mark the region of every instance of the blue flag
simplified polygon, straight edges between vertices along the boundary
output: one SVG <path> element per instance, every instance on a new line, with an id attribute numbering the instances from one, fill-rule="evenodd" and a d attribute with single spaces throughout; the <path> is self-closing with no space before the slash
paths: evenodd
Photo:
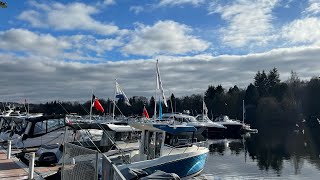
<path id="1" fill-rule="evenodd" d="M 159 98 L 159 118 L 161 121 L 162 117 L 162 109 L 161 100 Z"/>

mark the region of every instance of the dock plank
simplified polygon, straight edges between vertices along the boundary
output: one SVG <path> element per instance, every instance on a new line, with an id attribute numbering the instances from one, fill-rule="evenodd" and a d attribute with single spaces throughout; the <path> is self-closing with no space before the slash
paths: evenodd
<path id="1" fill-rule="evenodd" d="M 28 173 L 24 168 L 19 165 L 12 159 L 7 159 L 7 155 L 5 151 L 4 150 L 0 150 L 0 179 L 13 180 L 27 179 L 28 177 Z"/>

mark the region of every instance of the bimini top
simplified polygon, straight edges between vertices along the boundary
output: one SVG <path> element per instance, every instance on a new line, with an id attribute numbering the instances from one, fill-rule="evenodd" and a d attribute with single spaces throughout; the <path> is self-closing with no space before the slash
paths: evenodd
<path id="1" fill-rule="evenodd" d="M 197 130 L 194 126 L 180 125 L 172 125 L 153 123 L 132 123 L 131 126 L 137 129 L 143 130 L 147 130 L 156 132 L 160 132 L 164 131 L 171 134 L 177 134 L 185 132 L 196 132 Z"/>

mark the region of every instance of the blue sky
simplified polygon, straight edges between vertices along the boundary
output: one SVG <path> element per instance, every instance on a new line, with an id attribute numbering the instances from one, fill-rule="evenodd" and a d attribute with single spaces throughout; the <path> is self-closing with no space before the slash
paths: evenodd
<path id="1" fill-rule="evenodd" d="M 128 90 L 127 94 L 151 96 L 153 89 L 146 82 L 153 82 L 155 59 L 159 59 L 165 86 L 167 81 L 167 94 L 174 93 L 182 96 L 194 93 L 201 93 L 210 84 L 221 84 L 227 86 L 238 85 L 244 88 L 251 82 L 255 72 L 264 69 L 268 70 L 274 67 L 278 67 L 284 81 L 292 70 L 296 71 L 301 78 L 306 79 L 319 74 L 318 50 L 320 43 L 320 0 L 236 0 L 232 1 L 216 0 L 102 0 L 48 1 L 32 0 L 28 1 L 4 0 L 9 6 L 5 9 L 0 9 L 0 70 L 4 68 L 2 75 L 4 83 L 9 82 L 7 89 L 0 91 L 0 97 L 11 99 L 30 98 L 35 100 L 50 99 L 81 99 L 90 89 L 95 89 L 104 97 L 112 95 L 113 78 L 117 78 Z"/>

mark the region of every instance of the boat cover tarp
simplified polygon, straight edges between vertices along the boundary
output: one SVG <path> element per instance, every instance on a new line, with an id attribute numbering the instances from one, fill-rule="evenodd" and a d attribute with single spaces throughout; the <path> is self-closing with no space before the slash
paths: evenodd
<path id="1" fill-rule="evenodd" d="M 122 175 L 128 180 L 137 180 L 143 177 L 149 176 L 148 175 L 148 173 L 140 169 L 128 168 L 124 168 L 126 169 L 121 170 Z"/>
<path id="2" fill-rule="evenodd" d="M 139 180 L 150 180 L 154 179 L 152 180 L 159 179 L 174 180 L 180 180 L 180 178 L 177 174 L 173 173 L 167 173 L 159 170 L 154 173 L 145 177 L 140 178 Z"/>
<path id="3" fill-rule="evenodd" d="M 147 180 L 158 179 L 175 180 L 180 180 L 180 178 L 177 174 L 173 173 L 168 173 L 158 170 L 153 173 L 149 175 L 147 172 L 140 169 L 128 168 L 124 169 L 121 172 L 124 177 L 129 180 Z"/>

